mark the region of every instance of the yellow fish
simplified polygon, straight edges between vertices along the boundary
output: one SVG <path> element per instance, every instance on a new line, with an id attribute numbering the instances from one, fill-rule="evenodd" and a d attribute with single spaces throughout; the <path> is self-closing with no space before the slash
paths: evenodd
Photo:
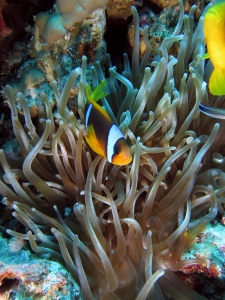
<path id="1" fill-rule="evenodd" d="M 209 56 L 212 62 L 214 69 L 211 75 L 209 82 L 209 88 L 210 92 L 214 95 L 225 95 L 225 0 L 220 0 L 215 3 L 211 8 L 209 8 L 204 17 L 204 35 L 207 46 Z M 203 57 L 207 59 L 207 54 Z"/>
<path id="2" fill-rule="evenodd" d="M 88 144 L 93 151 L 101 155 L 107 159 L 111 163 L 117 165 L 127 165 L 132 161 L 131 150 L 129 145 L 125 139 L 123 135 L 117 126 L 113 122 L 107 113 L 97 102 L 100 99 L 104 97 L 108 94 L 107 80 L 103 80 L 96 88 L 92 94 L 90 86 L 86 86 L 87 98 L 87 102 L 85 108 L 85 125 L 87 133 L 85 137 Z"/>

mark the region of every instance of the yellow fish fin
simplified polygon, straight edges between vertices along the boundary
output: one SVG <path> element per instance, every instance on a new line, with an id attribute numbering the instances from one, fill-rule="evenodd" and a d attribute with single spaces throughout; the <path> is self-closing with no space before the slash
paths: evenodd
<path id="1" fill-rule="evenodd" d="M 224 95 L 225 95 L 225 68 L 224 70 L 222 69 L 215 68 L 212 73 L 210 77 L 209 84 L 209 89 L 211 93 L 211 94 L 219 96 Z"/>
<path id="2" fill-rule="evenodd" d="M 202 59 L 206 59 L 210 58 L 208 51 L 207 53 L 206 53 L 200 57 L 198 58 Z"/>
<path id="3" fill-rule="evenodd" d="M 88 85 L 86 87 L 86 92 L 89 98 L 90 97 L 91 97 L 92 92 L 91 87 L 92 86 Z"/>
<path id="4" fill-rule="evenodd" d="M 92 99 L 95 103 L 96 102 L 102 98 L 108 95 L 109 94 L 108 79 L 104 79 L 95 89 L 92 93 L 90 85 L 86 86 L 86 90 L 88 97 Z"/>
<path id="5" fill-rule="evenodd" d="M 98 154 L 99 154 L 105 157 L 105 154 L 103 150 L 100 146 L 97 139 L 94 128 L 93 124 L 90 124 L 88 127 L 88 133 L 85 137 L 86 141 L 92 150 Z"/>

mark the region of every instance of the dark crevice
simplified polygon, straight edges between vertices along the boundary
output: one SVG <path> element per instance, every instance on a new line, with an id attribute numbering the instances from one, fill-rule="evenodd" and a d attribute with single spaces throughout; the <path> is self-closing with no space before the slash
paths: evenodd
<path id="1" fill-rule="evenodd" d="M 106 31 L 104 37 L 105 40 L 107 44 L 107 52 L 110 54 L 113 64 L 115 64 L 117 60 L 121 58 L 124 52 L 126 52 L 127 44 L 128 26 L 131 22 L 133 17 L 131 16 L 125 19 L 117 19 L 107 20 Z"/>
<path id="2" fill-rule="evenodd" d="M 5 293 L 5 292 L 13 287 L 18 286 L 19 284 L 19 280 L 16 278 L 9 278 L 5 277 L 2 281 L 2 283 L 0 287 L 0 293 Z"/>
<path id="3" fill-rule="evenodd" d="M 147 7 L 156 14 L 160 14 L 162 12 L 162 8 L 161 8 L 157 5 L 155 3 L 151 2 L 148 0 L 143 0 L 143 7 L 147 6 L 145 7 Z"/>

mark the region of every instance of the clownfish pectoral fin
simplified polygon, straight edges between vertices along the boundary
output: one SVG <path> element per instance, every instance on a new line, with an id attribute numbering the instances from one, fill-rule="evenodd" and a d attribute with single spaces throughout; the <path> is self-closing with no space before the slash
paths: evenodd
<path id="1" fill-rule="evenodd" d="M 103 155 L 101 156 L 105 156 L 103 151 L 98 142 L 95 132 L 93 124 L 90 124 L 88 127 L 87 133 L 88 133 L 85 137 L 86 141 L 92 150 L 98 154 Z"/>
<path id="2" fill-rule="evenodd" d="M 210 58 L 209 53 L 206 53 L 198 58 L 202 59 L 206 59 Z"/>
<path id="3" fill-rule="evenodd" d="M 223 69 L 215 68 L 212 73 L 209 80 L 209 90 L 211 93 L 211 94 L 219 96 L 224 95 L 225 95 L 225 69 Z"/>
<path id="4" fill-rule="evenodd" d="M 204 106 L 203 104 L 199 103 L 199 110 L 203 113 L 211 117 L 221 119 L 225 119 L 225 109 L 218 108 L 214 107 Z"/>

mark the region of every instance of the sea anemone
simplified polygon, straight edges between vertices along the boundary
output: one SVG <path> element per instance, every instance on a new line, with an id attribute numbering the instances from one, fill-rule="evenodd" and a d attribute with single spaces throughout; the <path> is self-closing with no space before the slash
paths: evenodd
<path id="1" fill-rule="evenodd" d="M 85 142 L 84 112 L 86 77 L 85 79 L 86 57 L 82 58 L 82 67 L 74 69 L 60 94 L 55 80 L 51 84 L 57 104 L 57 113 L 53 114 L 46 93 L 41 94 L 45 107 L 39 109 L 39 121 L 38 130 L 33 126 L 23 93 L 18 94 L 24 113 L 26 129 L 21 125 L 10 86 L 6 86 L 5 90 L 12 115 L 14 133 L 19 142 L 23 161 L 21 169 L 14 167 L 12 159 L 8 162 L 0 150 L 0 161 L 5 174 L 0 186 L 4 204 L 13 211 L 13 216 L 29 230 L 24 233 L 18 231 L 6 230 L 10 235 L 29 241 L 32 250 L 38 254 L 49 254 L 59 260 L 63 260 L 74 278 L 81 284 L 85 299 L 164 299 L 168 293 L 174 299 L 206 299 L 184 284 L 174 272 L 192 264 L 209 264 L 208 259 L 198 258 L 180 261 L 181 255 L 205 226 L 215 218 L 219 207 L 219 212 L 223 214 L 223 170 L 211 168 L 213 152 L 215 160 L 219 160 L 219 153 L 215 154 L 222 142 L 223 125 L 215 124 L 214 120 L 201 115 L 198 109 L 198 103 L 212 104 L 213 98 L 208 92 L 205 83 L 212 69 L 211 65 L 204 66 L 205 62 L 199 58 L 204 54 L 205 48 L 202 32 L 203 17 L 201 17 L 193 33 L 193 16 L 196 6 L 192 7 L 188 16 L 183 16 L 183 1 L 179 1 L 181 7 L 179 21 L 172 36 L 165 38 L 159 51 L 161 58 L 153 62 L 150 67 L 146 67 L 151 48 L 147 35 L 148 27 L 144 28 L 144 39 L 146 46 L 146 52 L 139 66 L 139 32 L 137 9 L 132 8 L 135 27 L 135 42 L 131 68 L 127 55 L 124 53 L 124 71 L 120 75 L 111 64 L 109 56 L 107 58 L 112 93 L 102 100 L 105 109 L 130 143 L 134 161 L 128 166 L 113 166 L 102 157 L 92 152 Z M 68 96 L 75 81 L 79 80 L 78 113 L 76 116 L 67 109 Z M 97 62 L 92 69 L 92 88 L 105 78 Z M 167 53 L 173 43 L 181 40 L 177 59 Z M 179 35 L 183 18 L 185 30 L 183 35 Z"/>

